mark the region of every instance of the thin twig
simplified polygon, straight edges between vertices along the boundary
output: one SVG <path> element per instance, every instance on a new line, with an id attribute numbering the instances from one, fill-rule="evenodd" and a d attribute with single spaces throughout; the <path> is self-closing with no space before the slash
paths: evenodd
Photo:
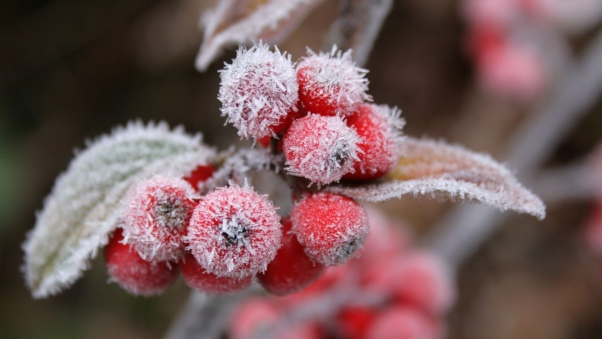
<path id="1" fill-rule="evenodd" d="M 332 45 L 337 45 L 340 49 L 344 50 L 353 49 L 353 58 L 358 66 L 362 67 L 367 61 L 375 41 L 386 18 L 391 9 L 393 4 L 393 0 L 343 0 L 340 5 L 338 18 L 331 26 L 327 35 L 326 42 L 323 50 L 331 50 Z"/>
<path id="2" fill-rule="evenodd" d="M 545 203 L 550 204 L 570 200 L 588 200 L 593 198 L 596 194 L 595 185 L 591 184 L 596 181 L 593 177 L 593 172 L 588 163 L 579 163 L 556 168 L 540 171 L 533 180 L 532 185 L 533 190 L 536 191 Z"/>
<path id="3" fill-rule="evenodd" d="M 582 118 L 591 106 L 595 103 L 602 91 L 602 30 L 591 42 L 580 63 L 573 63 L 567 69 L 565 80 L 553 91 L 547 100 L 537 107 L 515 131 L 506 147 L 505 156 L 511 168 L 517 170 L 525 183 L 531 182 L 538 169 L 566 136 Z M 456 268 L 472 255 L 489 236 L 501 225 L 505 215 L 481 206 L 463 206 L 454 211 L 434 228 L 433 232 L 427 240 L 427 245 L 449 262 L 450 266 Z"/>

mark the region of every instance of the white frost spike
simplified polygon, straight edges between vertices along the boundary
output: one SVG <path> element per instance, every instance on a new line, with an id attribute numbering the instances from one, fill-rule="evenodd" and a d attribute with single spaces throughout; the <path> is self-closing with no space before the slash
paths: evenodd
<path id="1" fill-rule="evenodd" d="M 238 130 L 238 134 L 243 137 L 260 138 L 273 135 L 283 129 L 288 116 L 297 111 L 298 93 L 298 85 L 293 64 L 286 53 L 281 54 L 277 47 L 273 53 L 267 44 L 255 44 L 248 50 L 244 47 L 239 48 L 237 55 L 231 64 L 226 64 L 225 68 L 220 71 L 221 80 L 218 98 L 222 104 L 221 111 L 223 116 L 227 116 L 227 121 L 233 124 Z"/>
<path id="2" fill-rule="evenodd" d="M 87 267 L 90 259 L 95 257 L 99 247 L 107 243 L 109 234 L 115 227 L 121 214 L 121 202 L 132 183 L 155 174 L 170 176 L 181 176 L 191 171 L 200 163 L 210 163 L 215 151 L 202 144 L 200 135 L 191 136 L 184 133 L 182 127 L 171 131 L 165 123 L 143 125 L 139 122 L 134 122 L 107 135 L 88 145 L 86 149 L 78 153 L 67 170 L 56 181 L 51 194 L 47 197 L 42 211 L 38 214 L 36 224 L 24 245 L 25 257 L 24 271 L 27 283 L 34 297 L 41 298 L 57 293 L 74 282 Z"/>
<path id="3" fill-rule="evenodd" d="M 308 48 L 308 56 L 304 57 L 297 65 L 297 72 L 300 89 L 299 94 L 301 102 L 306 112 L 328 115 L 340 115 L 344 116 L 352 114 L 358 105 L 367 101 L 372 101 L 372 97 L 366 93 L 368 89 L 368 79 L 365 77 L 369 70 L 358 68 L 352 60 L 351 49 L 344 53 L 334 45 L 331 52 L 316 54 Z"/>
<path id="4" fill-rule="evenodd" d="M 215 8 L 204 15 L 202 22 L 204 29 L 204 39 L 195 63 L 198 70 L 204 71 L 209 65 L 221 52 L 225 47 L 244 44 L 261 39 L 270 43 L 277 43 L 286 38 L 309 12 L 313 8 L 323 0 L 219 0 Z"/>
<path id="5" fill-rule="evenodd" d="M 293 122 L 286 133 L 283 142 L 283 149 L 286 159 L 286 170 L 289 174 L 306 178 L 313 182 L 320 184 L 328 184 L 340 180 L 343 175 L 352 172 L 354 163 L 358 160 L 358 144 L 361 139 L 353 129 L 347 126 L 340 116 L 308 115 Z"/>
<path id="6" fill-rule="evenodd" d="M 167 261 L 178 262 L 184 255 L 184 245 L 181 239 L 186 233 L 186 229 L 195 204 L 193 199 L 198 198 L 190 184 L 181 178 L 156 175 L 133 186 L 129 193 L 125 208 L 123 228 L 123 243 L 132 244 L 141 257 L 148 261 Z"/>
<path id="7" fill-rule="evenodd" d="M 508 169 L 496 162 L 487 155 L 475 153 L 458 146 L 430 140 L 422 140 L 406 137 L 402 144 L 401 156 L 396 166 L 388 175 L 388 180 L 382 183 L 372 184 L 353 187 L 341 185 L 327 187 L 326 191 L 345 195 L 358 200 L 376 202 L 406 195 L 432 195 L 453 200 L 459 199 L 474 200 L 497 208 L 503 211 L 512 210 L 533 215 L 542 220 L 545 216 L 545 206 L 539 198 L 520 184 Z"/>

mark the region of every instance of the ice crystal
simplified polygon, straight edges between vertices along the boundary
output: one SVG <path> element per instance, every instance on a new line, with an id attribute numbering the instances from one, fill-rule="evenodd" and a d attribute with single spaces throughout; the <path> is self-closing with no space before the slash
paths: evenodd
<path id="1" fill-rule="evenodd" d="M 227 116 L 227 121 L 233 124 L 238 130 L 238 134 L 242 137 L 252 137 L 257 139 L 275 134 L 289 115 L 297 111 L 298 91 L 298 85 L 294 68 L 289 55 L 280 52 L 276 47 L 274 52 L 270 51 L 269 46 L 262 43 L 255 44 L 248 50 L 244 47 L 239 48 L 237 55 L 231 64 L 226 64 L 225 68 L 220 71 L 221 79 L 218 99 L 222 102 L 221 112 L 223 116 Z"/>
<path id="2" fill-rule="evenodd" d="M 171 131 L 165 123 L 143 125 L 139 122 L 134 122 L 90 143 L 84 151 L 78 152 L 66 172 L 58 178 L 40 213 L 38 213 L 36 225 L 23 246 L 25 253 L 24 271 L 27 283 L 34 297 L 41 298 L 54 294 L 73 283 L 87 267 L 90 259 L 96 256 L 97 249 L 107 243 L 109 233 L 115 228 L 121 212 L 121 202 L 129 188 L 135 182 L 155 174 L 181 176 L 192 170 L 200 163 L 208 163 L 215 152 L 202 144 L 200 135 L 191 136 L 184 133 L 181 127 Z"/>

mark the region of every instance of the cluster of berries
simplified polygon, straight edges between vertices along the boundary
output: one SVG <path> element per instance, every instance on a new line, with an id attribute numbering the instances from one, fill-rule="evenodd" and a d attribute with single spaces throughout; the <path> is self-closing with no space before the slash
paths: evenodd
<path id="1" fill-rule="evenodd" d="M 198 193 L 199 182 L 212 177 L 212 165 L 202 165 L 187 178 L 154 177 L 137 185 L 129 196 L 120 230 L 114 235 L 106 249 L 105 254 L 111 276 L 127 290 L 136 294 L 150 295 L 160 293 L 175 280 L 180 269 L 185 280 L 192 288 L 211 294 L 223 294 L 239 291 L 249 286 L 255 277 L 269 293 L 283 295 L 298 291 L 319 277 L 327 267 L 341 264 L 354 256 L 362 246 L 369 233 L 366 210 L 351 198 L 327 192 L 311 192 L 304 187 L 295 192 L 295 202 L 290 216 L 280 219 L 272 202 L 246 185 L 241 187 L 233 183 L 228 187 L 218 188 L 202 196 Z M 378 178 L 391 170 L 398 158 L 398 144 L 403 123 L 397 110 L 368 103 L 366 72 L 352 64 L 350 53 L 310 54 L 295 67 L 286 54 L 270 51 L 268 46 L 260 43 L 247 50 L 240 48 L 236 59 L 221 72 L 222 81 L 219 93 L 223 112 L 238 129 L 241 136 L 251 137 L 273 145 L 272 152 L 284 154 L 286 174 L 304 178 L 321 186 L 344 179 L 367 180 Z"/>
<path id="2" fill-rule="evenodd" d="M 148 296 L 161 293 L 176 280 L 180 270 L 188 286 L 203 292 L 216 295 L 232 293 L 248 288 L 255 277 L 270 292 L 278 295 L 289 294 L 304 287 L 319 277 L 326 267 L 339 264 L 354 256 L 369 233 L 366 211 L 352 199 L 329 193 L 310 194 L 296 204 L 290 217 L 285 219 L 282 225 L 276 209 L 268 199 L 248 187 L 242 187 L 234 184 L 216 189 L 203 196 L 196 193 L 190 181 L 182 178 L 155 176 L 138 184 L 130 193 L 122 221 L 105 248 L 105 258 L 111 278 L 131 294 Z"/>
<path id="3" fill-rule="evenodd" d="M 234 339 L 256 338 L 267 337 L 316 339 L 321 338 L 392 338 L 425 339 L 443 338 L 444 331 L 443 317 L 453 304 L 455 295 L 451 277 L 444 264 L 436 257 L 426 252 L 411 248 L 409 238 L 404 229 L 388 220 L 375 210 L 369 209 L 371 232 L 359 257 L 349 260 L 346 264 L 328 269 L 324 275 L 302 291 L 282 298 L 264 297 L 253 297 L 240 304 L 234 312 L 229 324 L 229 334 Z M 330 296 L 349 292 L 348 302 L 330 312 L 323 311 L 333 305 Z M 361 301 L 363 295 L 373 295 L 382 296 L 370 302 Z M 314 317 L 301 310 L 305 305 L 314 311 Z M 292 324 L 290 319 L 297 319 Z"/>
<path id="4" fill-rule="evenodd" d="M 369 180 L 379 178 L 391 170 L 398 158 L 400 131 L 404 124 L 398 109 L 369 103 L 371 97 L 367 94 L 368 82 L 365 76 L 366 70 L 356 67 L 351 58 L 351 51 L 342 53 L 335 48 L 329 53 L 316 54 L 311 51 L 295 65 L 287 54 L 276 49 L 273 53 L 266 44 L 259 43 L 248 49 L 242 48 L 238 50 L 236 58 L 221 71 L 221 84 L 218 98 L 222 104 L 222 114 L 238 129 L 240 137 L 252 137 L 265 146 L 274 144 L 275 152 L 282 152 L 286 159 L 286 172 L 291 175 L 305 178 L 319 186 L 343 180 Z"/>

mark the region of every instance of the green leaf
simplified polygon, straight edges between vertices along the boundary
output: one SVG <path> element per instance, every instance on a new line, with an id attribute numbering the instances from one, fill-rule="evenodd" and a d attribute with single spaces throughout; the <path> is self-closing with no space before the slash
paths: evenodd
<path id="1" fill-rule="evenodd" d="M 35 298 L 42 298 L 57 293 L 74 282 L 88 266 L 90 260 L 96 256 L 99 247 L 106 244 L 121 215 L 121 202 L 131 185 L 137 181 L 156 174 L 178 176 L 187 174 L 200 164 L 206 164 L 215 156 L 214 151 L 201 143 L 201 135 L 187 136 L 180 127 L 172 130 L 164 123 L 144 125 L 138 121 L 110 133 L 89 144 L 85 150 L 77 153 L 66 172 L 57 179 L 51 193 L 46 199 L 44 207 L 37 217 L 37 222 L 24 245 L 25 257 L 24 271 L 27 283 Z"/>

